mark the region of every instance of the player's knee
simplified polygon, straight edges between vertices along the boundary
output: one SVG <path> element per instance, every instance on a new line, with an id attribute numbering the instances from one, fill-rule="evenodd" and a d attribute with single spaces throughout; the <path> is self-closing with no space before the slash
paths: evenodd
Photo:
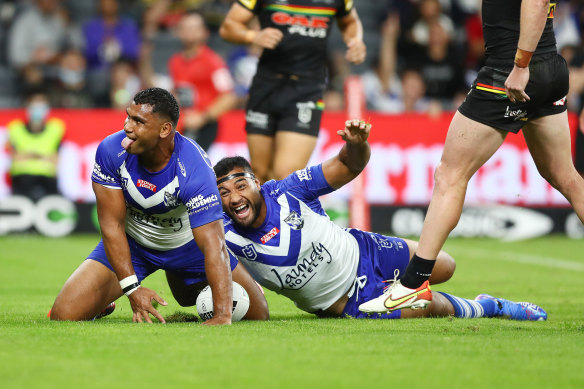
<path id="1" fill-rule="evenodd" d="M 71 306 L 67 306 L 56 302 L 51 309 L 49 317 L 50 317 L 50 320 L 57 321 L 77 321 L 84 320 Z"/>
<path id="2" fill-rule="evenodd" d="M 247 313 L 244 319 L 251 320 L 269 320 L 269 310 L 267 302 L 263 293 L 262 289 L 253 290 L 247 289 L 248 293 L 250 297 L 250 305 Z"/>
<path id="3" fill-rule="evenodd" d="M 465 185 L 468 180 L 464 175 L 462 171 L 446 164 L 440 162 L 436 168 L 434 174 L 434 183 L 435 189 L 439 192 L 447 192 L 451 188 L 458 186 L 462 184 Z"/>
<path id="4" fill-rule="evenodd" d="M 265 299 L 256 299 L 251 303 L 247 315 L 246 313 L 245 319 L 250 320 L 269 320 L 269 309 L 267 303 Z"/>
<path id="5" fill-rule="evenodd" d="M 549 172 L 540 172 L 543 178 L 553 187 L 565 195 L 571 192 L 579 186 L 579 183 L 582 179 L 580 175 L 574 170 L 573 172 L 568 172 L 558 171 L 553 173 Z"/>
<path id="6" fill-rule="evenodd" d="M 449 280 L 453 275 L 455 271 L 456 267 L 456 263 L 453 257 L 444 251 L 440 251 L 438 255 L 434 270 L 430 279 L 430 284 L 435 284 L 445 282 Z"/>

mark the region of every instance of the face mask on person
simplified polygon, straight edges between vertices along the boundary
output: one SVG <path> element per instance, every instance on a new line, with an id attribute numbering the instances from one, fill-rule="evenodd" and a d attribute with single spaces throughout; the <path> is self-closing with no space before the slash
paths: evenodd
<path id="1" fill-rule="evenodd" d="M 59 78 L 65 85 L 70 86 L 74 86 L 79 84 L 83 82 L 84 78 L 84 71 L 78 71 L 62 68 L 59 71 Z"/>
<path id="2" fill-rule="evenodd" d="M 40 102 L 36 102 L 30 104 L 27 108 L 27 112 L 28 118 L 30 123 L 42 123 L 46 118 L 49 112 L 50 108 L 47 103 Z"/>

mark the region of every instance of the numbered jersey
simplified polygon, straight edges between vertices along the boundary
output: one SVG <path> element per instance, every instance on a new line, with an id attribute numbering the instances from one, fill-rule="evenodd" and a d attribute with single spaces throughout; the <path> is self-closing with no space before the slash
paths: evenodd
<path id="1" fill-rule="evenodd" d="M 324 78 L 326 74 L 326 53 L 327 41 L 332 25 L 336 18 L 341 18 L 349 14 L 353 7 L 353 0 L 348 0 L 238 0 L 238 3 L 257 15 L 262 29 L 268 27 L 276 28 L 282 31 L 284 37 L 273 50 L 264 49 L 259 62 L 259 71 L 266 67 L 273 72 L 297 75 L 310 78 Z"/>
<path id="2" fill-rule="evenodd" d="M 267 210 L 266 219 L 260 228 L 254 230 L 238 226 L 225 215 L 225 228 L 227 245 L 261 285 L 293 300 L 300 309 L 310 312 L 328 308 L 348 291 L 355 280 L 359 257 L 359 247 L 356 239 L 349 233 L 332 222 L 323 210 L 318 197 L 333 190 L 326 181 L 322 172 L 322 166 L 318 165 L 307 169 L 297 171 L 281 181 L 269 181 L 262 186 L 261 191 L 266 203 Z"/>
<path id="3" fill-rule="evenodd" d="M 222 214 L 219 196 L 216 184 L 216 178 L 206 154 L 195 142 L 176 133 L 174 140 L 174 150 L 169 162 L 160 172 L 150 172 L 140 165 L 138 156 L 127 153 L 120 143 L 125 137 L 124 130 L 109 136 L 101 142 L 97 150 L 95 163 L 92 175 L 92 181 L 109 188 L 122 190 L 126 203 L 126 233 L 143 246 L 154 250 L 165 251 L 179 247 L 193 240 L 192 229 L 221 218 Z M 194 253 L 195 259 L 202 258 L 202 252 Z"/>

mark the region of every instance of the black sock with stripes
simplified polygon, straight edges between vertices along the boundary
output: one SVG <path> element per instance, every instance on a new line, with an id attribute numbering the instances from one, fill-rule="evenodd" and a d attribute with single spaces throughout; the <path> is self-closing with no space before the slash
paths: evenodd
<path id="1" fill-rule="evenodd" d="M 400 279 L 401 284 L 406 287 L 411 289 L 415 289 L 422 285 L 430 276 L 434 267 L 436 260 L 429 260 L 418 257 L 417 254 L 414 254 L 406 269 L 404 275 Z"/>

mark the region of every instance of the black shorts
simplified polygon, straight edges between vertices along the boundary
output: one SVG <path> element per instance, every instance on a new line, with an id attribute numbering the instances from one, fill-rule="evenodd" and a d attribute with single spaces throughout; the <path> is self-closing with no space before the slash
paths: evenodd
<path id="1" fill-rule="evenodd" d="M 260 134 L 272 136 L 278 131 L 290 131 L 314 136 L 318 135 L 324 104 L 322 100 L 325 85 L 324 81 L 301 79 L 295 77 L 272 75 L 265 76 L 259 70 L 253 80 L 246 106 L 246 130 L 248 134 Z"/>
<path id="2" fill-rule="evenodd" d="M 506 97 L 504 84 L 513 67 L 485 66 L 479 71 L 470 91 L 458 110 L 465 116 L 473 120 L 501 130 L 516 133 L 530 120 L 563 112 L 567 109 L 566 98 L 569 87 L 569 74 L 566 62 L 560 55 L 553 53 L 533 58 L 529 66 L 530 78 L 525 90 L 531 101 L 513 103 Z"/>

